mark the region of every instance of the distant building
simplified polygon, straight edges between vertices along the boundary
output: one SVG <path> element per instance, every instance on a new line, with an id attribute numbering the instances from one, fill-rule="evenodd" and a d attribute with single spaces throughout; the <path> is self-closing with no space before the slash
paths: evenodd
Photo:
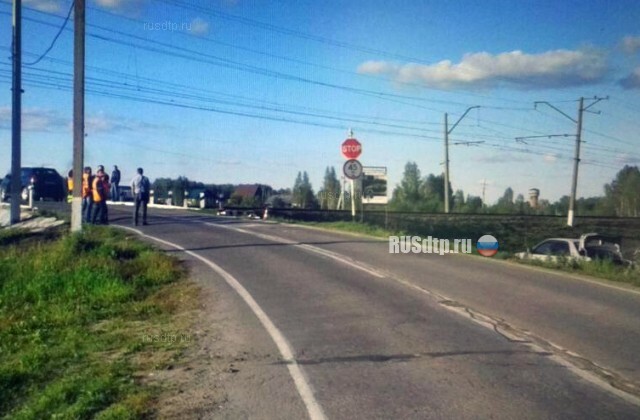
<path id="1" fill-rule="evenodd" d="M 531 208 L 536 209 L 539 207 L 539 202 L 540 190 L 536 188 L 533 188 L 529 189 L 529 203 L 531 207 Z"/>
<path id="2" fill-rule="evenodd" d="M 272 193 L 272 189 L 269 185 L 255 184 L 242 184 L 238 185 L 232 195 L 244 199 L 251 199 L 253 198 L 258 200 L 263 204 Z"/>

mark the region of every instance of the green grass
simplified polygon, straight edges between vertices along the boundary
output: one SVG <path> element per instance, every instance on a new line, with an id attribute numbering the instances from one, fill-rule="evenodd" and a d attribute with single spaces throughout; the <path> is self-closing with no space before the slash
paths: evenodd
<path id="1" fill-rule="evenodd" d="M 385 239 L 393 235 L 404 235 L 404 233 L 397 233 L 386 230 L 380 227 L 364 223 L 340 221 L 332 222 L 309 222 L 285 220 L 281 220 L 281 221 L 292 224 L 296 224 L 315 227 L 337 231 L 344 232 L 367 235 Z"/>
<path id="2" fill-rule="evenodd" d="M 520 263 L 542 267 L 577 274 L 581 274 L 616 282 L 625 283 L 640 287 L 640 269 L 616 265 L 607 260 L 598 260 L 589 262 L 564 259 L 559 259 L 555 261 L 521 260 L 513 260 Z"/>
<path id="3" fill-rule="evenodd" d="M 492 258 L 496 259 L 509 260 L 520 263 L 541 266 L 547 268 L 578 274 L 586 275 L 607 280 L 640 286 L 640 268 L 627 268 L 615 265 L 608 261 L 579 262 L 569 261 L 548 262 L 520 260 L 513 257 L 513 247 L 509 247 L 508 242 L 505 251 L 501 237 L 500 242 L 500 251 Z M 364 234 L 380 238 L 386 239 L 390 236 L 419 235 L 418 233 L 396 232 L 384 229 L 371 224 L 355 222 L 323 222 L 293 221 L 285 219 L 277 218 L 281 222 L 315 227 L 337 231 Z M 464 233 L 458 232 L 459 236 L 445 235 L 431 235 L 450 239 L 465 237 Z M 473 250 L 470 255 L 479 256 L 476 249 L 475 239 L 473 237 Z"/>
<path id="4" fill-rule="evenodd" d="M 18 231 L 0 231 L 0 380 L 0 417 L 17 419 L 62 418 L 139 418 L 150 413 L 158 389 L 141 381 L 145 371 L 161 368 L 175 358 L 187 343 L 181 342 L 155 341 L 147 338 L 160 333 L 184 335 L 190 321 L 180 313 L 185 301 L 196 298 L 198 292 L 183 279 L 184 272 L 178 261 L 159 252 L 123 233 L 110 228 L 88 228 L 81 234 L 36 235 Z"/>

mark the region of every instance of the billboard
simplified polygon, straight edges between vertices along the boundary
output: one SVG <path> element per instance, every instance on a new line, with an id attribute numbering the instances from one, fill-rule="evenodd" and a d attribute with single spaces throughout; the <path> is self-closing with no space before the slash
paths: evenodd
<path id="1" fill-rule="evenodd" d="M 362 200 L 364 204 L 388 204 L 387 191 L 387 167 L 364 167 L 363 169 L 362 184 L 362 192 L 363 190 Z"/>

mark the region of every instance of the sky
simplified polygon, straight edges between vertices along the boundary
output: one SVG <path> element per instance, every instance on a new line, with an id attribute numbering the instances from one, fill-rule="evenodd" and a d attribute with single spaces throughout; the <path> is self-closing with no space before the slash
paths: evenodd
<path id="1" fill-rule="evenodd" d="M 554 201 L 570 193 L 576 140 L 579 98 L 585 97 L 578 196 L 598 196 L 624 165 L 640 165 L 640 1 L 586 1 L 390 1 L 374 0 L 336 1 L 158 0 L 87 0 L 85 165 L 119 166 L 126 181 L 140 165 L 151 178 L 183 176 L 207 183 L 264 183 L 276 188 L 292 187 L 298 171 L 307 171 L 316 192 L 321 186 L 325 168 L 333 165 L 340 174 L 344 159 L 339 150 L 350 129 L 363 146 L 362 165 L 387 167 L 390 190 L 400 181 L 406 162 L 416 161 L 423 175 L 442 173 L 444 157 L 444 117 L 448 117 L 450 176 L 453 189 L 481 197 L 484 184 L 487 203 L 496 201 L 508 186 L 526 197 L 530 187 L 540 189 L 540 198 Z M 72 3 L 67 0 L 23 0 L 23 101 L 22 166 L 45 165 L 66 174 L 72 163 L 72 111 L 73 15 L 60 33 Z M 11 1 L 0 0 L 0 172 L 9 172 L 11 157 Z M 51 50 L 36 62 L 56 39 Z"/>

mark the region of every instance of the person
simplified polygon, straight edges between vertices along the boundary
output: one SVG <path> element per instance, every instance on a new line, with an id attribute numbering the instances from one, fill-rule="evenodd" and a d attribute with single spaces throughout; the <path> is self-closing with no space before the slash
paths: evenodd
<path id="1" fill-rule="evenodd" d="M 108 224 L 107 202 L 108 196 L 109 186 L 105 176 L 104 170 L 98 169 L 93 181 L 92 188 L 93 202 L 94 210 L 92 220 L 92 224 Z"/>
<path id="2" fill-rule="evenodd" d="M 136 227 L 138 225 L 139 217 L 139 210 L 142 206 L 142 221 L 143 225 L 147 225 L 147 207 L 150 195 L 150 182 L 148 178 L 143 175 L 143 168 L 137 168 L 137 173 L 131 182 L 132 193 L 134 197 L 135 201 L 133 222 Z"/>
<path id="3" fill-rule="evenodd" d="M 91 223 L 92 221 L 93 200 L 92 187 L 94 178 L 91 167 L 85 167 L 84 169 L 82 181 L 82 210 L 83 218 L 86 223 Z"/>
<path id="4" fill-rule="evenodd" d="M 108 207 L 106 201 L 110 199 L 110 180 L 109 176 L 105 170 L 103 165 L 98 165 L 98 171 L 102 171 L 103 175 L 102 180 L 103 185 L 105 188 L 105 203 L 100 214 L 100 224 L 108 224 Z"/>
<path id="5" fill-rule="evenodd" d="M 120 201 L 119 185 L 121 178 L 121 173 L 117 165 L 114 165 L 114 169 L 111 175 L 111 201 L 116 202 Z"/>
<path id="6" fill-rule="evenodd" d="M 72 169 L 68 171 L 67 182 L 67 203 L 71 203 L 73 199 L 73 185 L 74 187 L 73 180 L 73 169 Z"/>

